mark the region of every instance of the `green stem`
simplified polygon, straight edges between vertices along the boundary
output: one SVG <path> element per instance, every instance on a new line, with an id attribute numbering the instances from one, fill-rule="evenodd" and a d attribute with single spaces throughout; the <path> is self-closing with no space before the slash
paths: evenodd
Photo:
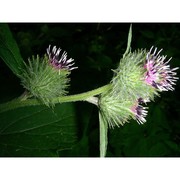
<path id="1" fill-rule="evenodd" d="M 107 148 L 108 142 L 108 127 L 107 122 L 104 117 L 103 114 L 102 115 L 100 111 L 99 113 L 99 120 L 100 136 L 100 157 L 105 157 L 106 155 Z"/>
<path id="2" fill-rule="evenodd" d="M 53 102 L 58 103 L 68 102 L 83 101 L 88 101 L 89 98 L 100 94 L 103 92 L 104 92 L 110 89 L 111 88 L 111 84 L 109 84 L 101 87 L 87 92 L 74 95 L 71 95 L 62 97 L 55 99 L 55 101 Z"/>
<path id="3" fill-rule="evenodd" d="M 94 90 L 89 91 L 87 92 L 74 95 L 65 96 L 56 98 L 53 100 L 55 104 L 60 103 L 70 102 L 83 101 L 87 101 L 97 105 L 96 98 L 94 97 L 94 98 L 92 97 L 98 95 L 110 89 L 111 88 L 111 84 L 109 84 L 104 86 L 103 86 Z M 3 112 L 13 109 L 15 109 L 21 107 L 37 105 L 42 105 L 42 103 L 36 99 L 26 99 L 22 97 L 20 98 L 18 98 L 6 103 L 2 104 L 0 104 L 0 113 Z"/>

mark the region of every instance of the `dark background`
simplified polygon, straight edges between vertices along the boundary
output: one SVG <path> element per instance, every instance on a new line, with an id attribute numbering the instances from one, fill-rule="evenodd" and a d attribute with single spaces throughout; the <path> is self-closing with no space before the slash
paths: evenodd
<path id="1" fill-rule="evenodd" d="M 68 52 L 68 57 L 74 58 L 78 69 L 73 71 L 71 75 L 71 87 L 68 92 L 71 94 L 79 93 L 93 89 L 109 83 L 113 75 L 112 69 L 115 69 L 119 61 L 126 49 L 128 32 L 130 24 L 114 23 L 53 23 L 43 24 L 39 23 L 35 24 L 26 24 L 10 23 L 9 26 L 18 45 L 24 60 L 34 54 L 38 54 L 42 55 L 46 53 L 46 49 L 50 44 L 59 47 Z M 161 93 L 161 97 L 157 97 L 154 102 L 148 103 L 149 109 L 147 119 L 147 123 L 143 125 L 139 125 L 133 119 L 130 124 L 126 124 L 122 127 L 110 130 L 108 136 L 109 140 L 107 156 L 112 157 L 175 157 L 180 155 L 180 136 L 179 95 L 180 85 L 178 80 L 175 91 Z M 150 49 L 151 46 L 155 46 L 160 49 L 163 48 L 163 54 L 173 58 L 170 63 L 171 67 L 180 67 L 180 24 L 144 23 L 143 24 L 133 23 L 132 28 L 133 35 L 132 42 L 132 51 L 141 48 Z M 78 143 L 74 145 L 71 150 L 60 151 L 59 156 L 72 157 L 95 157 L 99 156 L 99 135 L 98 112 L 97 108 L 89 103 L 77 102 L 75 105 L 78 118 L 78 127 L 79 131 L 78 138 Z M 0 101 L 1 103 L 12 99 L 20 95 L 23 91 L 19 81 L 2 61 L 0 61 Z"/>

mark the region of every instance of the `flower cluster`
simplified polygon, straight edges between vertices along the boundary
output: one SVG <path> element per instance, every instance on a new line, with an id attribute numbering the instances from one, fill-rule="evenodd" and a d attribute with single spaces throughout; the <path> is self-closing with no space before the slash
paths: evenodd
<path id="1" fill-rule="evenodd" d="M 107 121 L 110 127 L 122 125 L 126 122 L 131 118 L 135 119 L 139 124 L 143 124 L 146 120 L 147 112 L 147 108 L 142 105 L 152 100 L 162 91 L 174 90 L 173 86 L 177 80 L 176 73 L 177 68 L 171 69 L 169 64 L 168 64 L 171 58 L 166 62 L 166 56 L 160 56 L 161 50 L 157 52 L 157 47 L 153 52 L 153 46 L 150 51 L 142 50 L 137 51 L 128 54 L 122 58 L 118 67 L 114 72 L 115 74 L 111 82 L 112 88 L 107 92 L 101 95 L 99 102 L 100 111 Z"/>
<path id="2" fill-rule="evenodd" d="M 44 57 L 40 58 L 39 56 L 35 57 L 34 56 L 30 59 L 28 60 L 28 64 L 25 64 L 25 68 L 23 71 L 22 75 L 20 76 L 21 80 L 21 84 L 26 88 L 31 96 L 33 96 L 42 101 L 45 105 L 49 106 L 53 106 L 54 104 L 53 102 L 55 98 L 63 96 L 67 94 L 67 90 L 66 90 L 69 85 L 69 80 L 68 75 L 70 74 L 71 70 L 75 69 L 78 67 L 73 67 L 74 63 L 74 62 L 73 58 L 67 59 L 67 53 L 64 51 L 60 56 L 61 48 L 57 49 L 55 45 L 51 51 L 50 45 L 47 51 L 47 56 L 45 53 Z"/>

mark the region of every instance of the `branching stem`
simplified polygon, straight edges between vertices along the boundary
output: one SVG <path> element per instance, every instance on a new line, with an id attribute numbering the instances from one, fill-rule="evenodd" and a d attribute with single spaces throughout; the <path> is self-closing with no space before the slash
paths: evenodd
<path id="1" fill-rule="evenodd" d="M 65 96 L 61 97 L 58 97 L 53 100 L 53 101 L 55 104 L 60 103 L 71 102 L 82 101 L 86 101 L 91 103 L 97 105 L 98 101 L 99 100 L 95 97 L 93 96 L 96 96 L 110 89 L 111 88 L 111 84 L 109 84 L 104 86 L 103 86 L 99 88 L 86 92 L 78 94 Z M 21 107 L 29 106 L 42 105 L 42 104 L 39 100 L 35 99 L 27 99 L 26 97 L 22 96 L 20 97 L 15 99 L 11 101 L 7 102 L 3 104 L 0 104 L 0 113 L 3 112 L 14 109 Z M 24 95 L 27 96 L 26 92 Z"/>

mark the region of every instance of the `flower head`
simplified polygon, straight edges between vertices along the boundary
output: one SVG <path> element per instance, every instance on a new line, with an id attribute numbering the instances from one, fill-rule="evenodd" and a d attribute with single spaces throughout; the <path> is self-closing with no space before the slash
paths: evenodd
<path id="1" fill-rule="evenodd" d="M 27 90 L 30 95 L 30 96 L 35 97 L 41 101 L 44 104 L 48 106 L 54 106 L 55 102 L 54 103 L 54 99 L 58 97 L 65 96 L 68 92 L 68 90 L 70 79 L 68 76 L 70 75 L 71 70 L 75 69 L 78 67 L 73 67 L 74 63 L 74 62 L 73 58 L 67 59 L 67 52 L 64 51 L 60 56 L 61 48 L 57 49 L 55 45 L 52 49 L 51 49 L 50 45 L 47 50 L 47 54 L 46 54 L 42 57 L 36 56 L 32 56 L 32 58 L 29 58 L 27 63 L 25 63 L 25 67 L 22 71 L 22 73 L 20 77 L 21 79 L 21 83 L 26 90 Z"/>
<path id="2" fill-rule="evenodd" d="M 65 50 L 60 56 L 61 50 L 59 47 L 57 50 L 56 46 L 53 47 L 51 51 L 51 45 L 49 45 L 48 49 L 47 47 L 47 52 L 49 59 L 50 64 L 54 67 L 59 70 L 61 69 L 65 69 L 70 70 L 76 69 L 79 67 L 74 67 L 72 66 L 76 63 L 74 63 L 74 59 L 70 58 L 71 59 L 67 59 L 67 53 Z"/>
<path id="3" fill-rule="evenodd" d="M 99 100 L 99 104 L 100 112 L 104 118 L 107 122 L 107 123 L 110 128 L 114 128 L 116 126 L 120 127 L 118 126 L 122 125 L 122 126 L 131 119 L 137 120 L 138 124 L 142 124 L 146 122 L 145 116 L 146 118 L 147 114 L 147 107 L 143 107 L 141 104 L 148 101 L 141 98 L 140 98 L 134 101 L 129 98 L 129 99 L 124 98 L 122 93 L 121 95 L 121 97 L 116 96 L 116 95 L 109 92 L 106 93 L 101 95 L 100 99 Z"/>
<path id="4" fill-rule="evenodd" d="M 156 47 L 153 53 L 152 50 L 153 50 L 153 46 L 147 54 L 146 58 L 146 62 L 144 68 L 146 69 L 145 78 L 145 82 L 150 85 L 159 90 L 162 91 L 174 90 L 173 85 L 175 85 L 176 80 L 177 82 L 178 77 L 175 77 L 176 73 L 175 71 L 179 68 L 175 68 L 171 69 L 169 64 L 168 64 L 171 59 L 171 57 L 169 60 L 165 61 L 166 60 L 166 56 L 162 55 L 162 56 L 159 55 L 162 50 L 162 48 L 158 53 Z"/>
<path id="5" fill-rule="evenodd" d="M 145 103 L 152 99 L 154 99 L 154 95 L 155 89 L 144 82 L 144 73 L 145 71 L 143 67 L 144 62 L 145 62 L 147 52 L 148 51 L 140 49 L 142 50 L 136 50 L 138 51 L 128 53 L 127 55 L 120 60 L 120 63 L 118 67 L 114 72 L 114 78 L 113 76 L 111 83 L 112 81 L 113 88 L 112 93 L 117 95 L 116 96 L 124 95 L 122 96 L 127 99 L 127 98 L 133 100 L 131 101 L 136 101 L 137 99 L 142 98 L 143 99 Z"/>

